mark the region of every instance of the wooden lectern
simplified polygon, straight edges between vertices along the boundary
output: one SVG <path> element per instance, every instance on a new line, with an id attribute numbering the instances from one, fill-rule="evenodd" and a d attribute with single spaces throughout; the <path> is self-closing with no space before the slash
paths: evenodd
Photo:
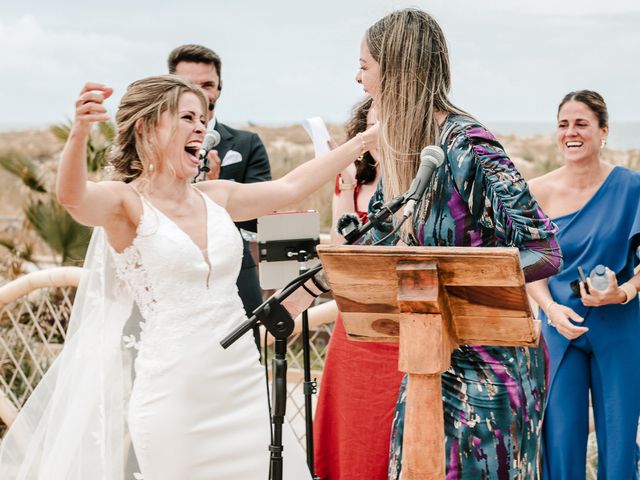
<path id="1" fill-rule="evenodd" d="M 317 249 L 344 323 L 349 338 L 353 340 L 394 342 L 399 341 L 399 370 L 409 374 L 403 444 L 403 480 L 441 479 L 445 478 L 444 423 L 441 381 L 441 373 L 449 369 L 452 350 L 463 344 L 533 347 L 537 345 L 540 331 L 539 322 L 533 320 L 524 285 L 524 276 L 520 266 L 518 250 L 513 248 L 441 247 L 394 247 L 342 245 L 338 246 L 320 245 Z"/>

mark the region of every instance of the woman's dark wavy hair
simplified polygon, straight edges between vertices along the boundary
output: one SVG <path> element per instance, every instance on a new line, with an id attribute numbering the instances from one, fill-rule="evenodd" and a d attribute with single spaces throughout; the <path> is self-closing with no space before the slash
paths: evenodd
<path id="1" fill-rule="evenodd" d="M 347 138 L 350 139 L 354 137 L 359 133 L 367 130 L 367 115 L 373 103 L 373 99 L 369 97 L 358 104 L 353 108 L 351 118 L 346 126 Z M 361 160 L 356 160 L 356 181 L 360 184 L 370 184 L 375 180 L 377 173 L 377 163 L 370 153 L 366 152 Z"/>

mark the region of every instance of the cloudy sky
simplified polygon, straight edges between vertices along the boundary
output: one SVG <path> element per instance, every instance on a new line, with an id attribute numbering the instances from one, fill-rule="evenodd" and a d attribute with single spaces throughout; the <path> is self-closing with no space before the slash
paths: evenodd
<path id="1" fill-rule="evenodd" d="M 569 90 L 588 88 L 600 91 L 608 102 L 613 120 L 640 122 L 640 2 L 627 0 L 437 0 L 411 2 L 384 0 L 196 0 L 168 1 L 110 0 L 102 4 L 83 0 L 41 1 L 0 1 L 0 129 L 51 124 L 71 115 L 74 100 L 84 81 L 102 81 L 117 89 L 109 107 L 114 112 L 119 97 L 132 80 L 166 71 L 165 59 L 172 47 L 185 43 L 201 43 L 214 49 L 222 56 L 224 88 L 219 105 L 219 116 L 228 123 L 239 125 L 248 122 L 283 124 L 318 115 L 330 121 L 343 121 L 362 92 L 353 80 L 358 66 L 359 42 L 366 28 L 385 14 L 398 7 L 418 6 L 432 13 L 442 25 L 449 43 L 453 68 L 453 101 L 485 121 L 553 121 L 558 100 Z"/>

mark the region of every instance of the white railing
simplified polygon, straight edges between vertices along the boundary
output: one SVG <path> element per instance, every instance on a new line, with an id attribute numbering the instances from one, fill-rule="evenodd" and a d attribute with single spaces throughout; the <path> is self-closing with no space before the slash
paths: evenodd
<path id="1" fill-rule="evenodd" d="M 0 419 L 6 425 L 10 425 L 16 415 L 61 349 L 65 338 L 65 333 L 75 291 L 81 275 L 82 269 L 75 267 L 63 267 L 57 269 L 45 270 L 28 274 L 0 288 Z"/>
<path id="2" fill-rule="evenodd" d="M 78 267 L 62 267 L 32 273 L 19 278 L 0 288 L 0 421 L 5 426 L 9 426 L 61 349 L 64 341 L 74 295 L 83 270 Z M 293 333 L 288 342 L 288 395 L 287 416 L 300 443 L 305 446 L 305 434 L 303 382 L 302 366 L 303 358 L 300 333 Z M 312 377 L 320 380 L 332 327 L 328 323 L 336 319 L 330 304 L 319 308 L 311 316 L 311 356 Z M 3 430 L 0 424 L 0 438 Z"/>

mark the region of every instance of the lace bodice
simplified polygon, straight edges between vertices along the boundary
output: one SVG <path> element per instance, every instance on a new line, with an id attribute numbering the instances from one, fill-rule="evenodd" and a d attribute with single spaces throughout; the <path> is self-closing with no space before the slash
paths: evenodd
<path id="1" fill-rule="evenodd" d="M 162 359 L 178 352 L 185 337 L 193 333 L 216 332 L 222 337 L 233 324 L 241 321 L 244 313 L 237 291 L 236 283 L 242 259 L 242 241 L 239 233 L 225 210 L 203 194 L 206 210 L 207 234 L 207 252 L 203 252 L 181 228 L 146 199 L 142 198 L 143 212 L 133 243 L 121 253 L 112 251 L 118 276 L 131 292 L 138 306 L 143 319 L 140 336 L 129 335 L 124 338 L 125 346 L 134 347 L 140 349 L 136 363 L 141 358 L 155 364 L 162 364 Z"/>

